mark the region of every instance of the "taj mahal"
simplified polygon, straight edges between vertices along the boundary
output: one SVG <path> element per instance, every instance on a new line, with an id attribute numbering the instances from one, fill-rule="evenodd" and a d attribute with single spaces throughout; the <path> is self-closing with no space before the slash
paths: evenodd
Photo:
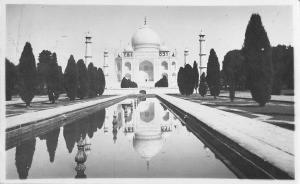
<path id="1" fill-rule="evenodd" d="M 177 74 L 179 69 L 177 53 L 176 49 L 170 49 L 162 42 L 159 36 L 151 27 L 147 21 L 145 16 L 144 24 L 136 30 L 131 38 L 131 45 L 129 42 L 126 48 L 125 48 L 115 56 L 111 57 L 111 53 L 105 49 L 103 55 L 103 70 L 106 80 L 111 82 L 106 84 L 106 88 L 120 88 L 121 81 L 124 77 L 137 83 L 138 87 L 154 87 L 155 83 L 164 76 L 168 79 L 168 87 L 177 87 Z M 85 62 L 87 63 L 91 62 L 92 57 L 91 50 L 91 36 L 87 34 L 85 44 L 86 42 Z M 202 57 L 206 55 L 202 53 L 201 54 L 204 34 L 200 34 L 200 62 L 199 64 L 200 74 L 206 67 L 205 63 L 201 63 Z M 188 54 L 188 50 L 184 50 L 184 59 L 186 64 L 186 58 Z"/>

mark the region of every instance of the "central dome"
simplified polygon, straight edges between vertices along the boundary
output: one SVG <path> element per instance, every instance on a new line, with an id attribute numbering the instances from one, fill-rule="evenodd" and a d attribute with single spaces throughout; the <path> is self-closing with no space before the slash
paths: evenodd
<path id="1" fill-rule="evenodd" d="M 136 31 L 132 37 L 131 42 L 132 42 L 132 46 L 134 50 L 154 50 L 152 49 L 158 50 L 160 46 L 160 39 L 156 32 L 151 29 L 148 25 L 144 25 Z"/>

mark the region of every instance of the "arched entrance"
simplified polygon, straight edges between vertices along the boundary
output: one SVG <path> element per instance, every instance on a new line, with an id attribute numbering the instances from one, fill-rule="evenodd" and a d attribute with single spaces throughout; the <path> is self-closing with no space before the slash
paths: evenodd
<path id="1" fill-rule="evenodd" d="M 138 79 L 139 83 L 144 84 L 146 84 L 148 82 L 153 82 L 154 78 L 153 75 L 153 64 L 149 61 L 144 61 L 139 64 L 139 70 Z"/>

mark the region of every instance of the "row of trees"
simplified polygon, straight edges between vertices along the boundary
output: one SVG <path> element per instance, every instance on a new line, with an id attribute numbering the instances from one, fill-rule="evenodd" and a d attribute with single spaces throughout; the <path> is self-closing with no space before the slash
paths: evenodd
<path id="1" fill-rule="evenodd" d="M 35 59 L 32 50 L 31 44 L 27 42 L 24 47 L 23 51 L 20 58 L 20 63 L 16 66 L 7 59 L 6 60 L 6 100 L 11 100 L 12 94 L 19 94 L 22 100 L 29 106 L 35 94 L 41 93 L 43 94 L 47 92 L 50 102 L 54 103 L 62 92 L 66 92 L 70 100 L 75 100 L 76 97 L 82 99 L 86 97 L 93 97 L 103 94 L 105 86 L 105 78 L 102 69 L 94 66 L 91 62 L 87 68 L 83 60 L 81 59 L 76 63 L 72 54 L 70 57 L 67 66 L 63 75 L 61 66 L 58 65 L 56 53 L 44 49 L 39 55 L 39 62 L 36 67 Z"/>
<path id="2" fill-rule="evenodd" d="M 101 68 L 98 68 L 94 66 L 92 62 L 90 63 L 89 64 L 87 68 L 83 60 L 81 59 L 76 63 L 74 58 L 72 54 L 69 59 L 65 70 L 64 77 L 64 84 L 67 95 L 71 101 L 76 99 L 74 98 L 78 97 L 80 99 L 87 97 L 91 98 L 94 97 L 102 95 L 104 91 L 106 83 L 104 74 Z"/>
<path id="3" fill-rule="evenodd" d="M 272 87 L 272 94 L 276 95 L 280 94 L 282 89 L 294 89 L 294 77 L 293 54 L 293 47 L 289 46 L 279 45 L 272 48 L 272 55 L 273 73 L 272 78 L 273 82 Z M 227 53 L 224 58 L 223 63 L 223 70 L 225 78 L 225 82 L 229 87 L 230 97 L 233 101 L 235 94 L 235 90 L 244 90 L 249 89 L 246 82 L 246 70 L 247 70 L 245 62 L 245 58 L 241 50 L 232 50 Z"/>
<path id="4" fill-rule="evenodd" d="M 220 67 L 217 55 L 213 48 L 211 49 L 207 65 L 207 78 L 204 73 L 200 78 L 199 92 L 203 97 L 206 93 L 208 84 L 211 95 L 215 97 L 219 95 L 221 85 L 229 86 L 230 96 L 232 101 L 234 98 L 236 89 L 242 90 L 246 89 L 250 90 L 253 100 L 259 103 L 260 106 L 264 106 L 270 99 L 272 94 L 280 94 L 280 90 L 284 88 L 293 89 L 294 85 L 293 47 L 283 45 L 279 45 L 275 47 L 271 47 L 267 34 L 262 24 L 260 16 L 257 14 L 253 14 L 247 26 L 243 47 L 239 50 L 233 50 L 228 52 L 225 56 L 223 62 L 223 69 L 220 73 Z M 189 65 L 187 65 L 183 68 L 181 67 L 178 73 L 178 86 L 181 94 L 185 95 L 189 95 L 193 93 L 192 88 L 193 84 L 198 83 L 197 79 L 194 78 L 195 74 Z M 197 85 L 193 85 L 196 89 Z"/>
<path id="5" fill-rule="evenodd" d="M 191 65 L 187 64 L 183 67 L 180 67 L 177 77 L 177 82 L 179 89 L 180 93 L 184 95 L 189 95 L 193 94 L 194 90 L 197 89 L 199 80 L 199 75 L 196 61 L 194 61 L 193 67 L 192 69 Z"/>
<path id="6" fill-rule="evenodd" d="M 280 94 L 281 89 L 294 89 L 294 72 L 293 47 L 283 45 L 279 45 L 275 47 L 271 47 L 267 34 L 262 24 L 260 16 L 257 14 L 253 14 L 248 24 L 245 36 L 244 44 L 242 50 L 234 50 L 230 51 L 225 55 L 223 63 L 223 70 L 226 82 L 229 85 L 230 97 L 232 101 L 234 98 L 236 89 L 249 89 L 252 95 L 253 99 L 263 106 L 270 100 L 272 94 Z"/>
<path id="7" fill-rule="evenodd" d="M 61 66 L 58 66 L 56 53 L 51 53 L 51 51 L 45 50 L 43 50 L 39 55 L 39 62 L 37 65 L 37 81 L 36 79 L 37 85 L 37 93 L 44 94 L 46 88 L 46 92 L 48 95 L 49 101 L 53 103 L 58 99 L 60 93 L 61 94 L 64 90 L 63 79 L 63 75 Z"/>
<path id="8" fill-rule="evenodd" d="M 202 96 L 206 95 L 208 86 L 210 90 L 210 94 L 215 97 L 219 95 L 220 91 L 220 67 L 219 63 L 218 58 L 214 49 L 211 49 L 207 65 L 207 75 L 205 78 L 205 73 L 202 73 L 200 79 L 200 85 L 199 82 L 199 77 L 198 66 L 196 62 L 195 60 L 193 64 L 193 68 L 188 64 L 186 64 L 184 68 L 182 67 L 179 69 L 177 81 L 180 93 L 184 95 L 192 95 L 195 89 L 196 93 L 198 89 L 200 95 Z"/>

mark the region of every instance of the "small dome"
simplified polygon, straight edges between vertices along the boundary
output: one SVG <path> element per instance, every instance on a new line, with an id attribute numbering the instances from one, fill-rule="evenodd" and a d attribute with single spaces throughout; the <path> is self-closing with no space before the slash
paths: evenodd
<path id="1" fill-rule="evenodd" d="M 160 46 L 160 39 L 156 32 L 151 29 L 148 25 L 144 25 L 135 32 L 131 40 L 134 51 L 135 50 L 141 49 L 145 49 L 149 50 L 154 49 L 158 50 Z"/>
<path id="2" fill-rule="evenodd" d="M 126 48 L 125 47 L 124 52 L 133 52 L 133 50 L 130 44 L 128 44 Z"/>
<path id="3" fill-rule="evenodd" d="M 159 50 L 162 51 L 169 51 L 169 48 L 167 46 L 163 44 L 164 45 L 161 45 Z"/>

